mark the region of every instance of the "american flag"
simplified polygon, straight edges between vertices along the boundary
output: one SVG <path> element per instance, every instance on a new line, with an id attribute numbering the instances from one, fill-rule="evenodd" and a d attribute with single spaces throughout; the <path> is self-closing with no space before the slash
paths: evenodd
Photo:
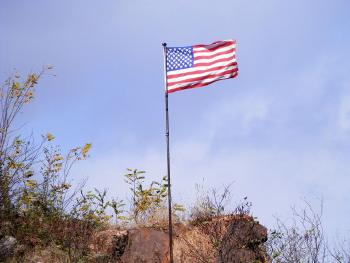
<path id="1" fill-rule="evenodd" d="M 219 41 L 208 45 L 201 45 L 203 44 L 183 47 L 166 47 L 166 69 L 167 87 L 166 91 L 169 93 L 181 90 L 200 87 L 208 85 L 216 81 L 236 77 L 238 74 L 238 69 L 236 59 L 236 40 L 227 40 L 223 41 Z"/>

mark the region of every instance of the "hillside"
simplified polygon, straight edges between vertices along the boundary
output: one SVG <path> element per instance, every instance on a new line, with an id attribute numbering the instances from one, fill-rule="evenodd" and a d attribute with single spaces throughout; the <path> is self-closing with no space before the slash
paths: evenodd
<path id="1" fill-rule="evenodd" d="M 175 225 L 174 256 L 174 261 L 179 263 L 194 262 L 218 262 L 222 263 L 229 262 L 233 263 L 254 262 L 270 262 L 265 250 L 264 243 L 267 239 L 267 231 L 265 227 L 261 225 L 251 217 L 246 215 L 228 215 L 224 216 L 213 217 L 189 224 L 179 223 Z M 88 256 L 85 258 L 86 262 L 109 262 L 132 263 L 169 263 L 168 238 L 167 228 L 151 227 L 138 227 L 123 229 L 111 228 L 93 233 L 90 240 Z M 41 250 L 35 250 L 24 255 L 16 260 L 9 258 L 5 262 L 37 262 L 65 262 L 69 261 L 67 254 L 60 250 L 48 247 Z M 14 246 L 13 249 L 18 251 L 18 247 Z"/>

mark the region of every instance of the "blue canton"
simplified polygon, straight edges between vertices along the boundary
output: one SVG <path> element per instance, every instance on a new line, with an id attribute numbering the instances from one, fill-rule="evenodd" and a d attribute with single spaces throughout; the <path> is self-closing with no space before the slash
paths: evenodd
<path id="1" fill-rule="evenodd" d="M 190 47 L 177 47 L 167 48 L 167 71 L 171 71 L 189 68 L 194 66 L 194 60 L 193 49 L 190 45 Z"/>

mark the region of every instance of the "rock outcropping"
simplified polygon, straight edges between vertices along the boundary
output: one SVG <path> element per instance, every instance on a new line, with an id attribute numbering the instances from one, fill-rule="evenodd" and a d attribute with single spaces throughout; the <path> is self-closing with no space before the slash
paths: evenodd
<path id="1" fill-rule="evenodd" d="M 264 248 L 264 243 L 267 239 L 267 230 L 250 216 L 242 215 L 227 215 L 213 218 L 204 219 L 187 226 L 183 225 L 176 225 L 174 230 L 175 234 L 174 245 L 174 261 L 177 263 L 215 262 L 222 263 L 270 262 Z M 108 255 L 110 259 L 115 262 L 128 263 L 169 263 L 168 238 L 168 233 L 162 230 L 158 230 L 151 228 L 136 228 L 122 231 L 120 230 L 109 230 L 98 233 L 95 237 L 91 248 L 97 254 Z"/>

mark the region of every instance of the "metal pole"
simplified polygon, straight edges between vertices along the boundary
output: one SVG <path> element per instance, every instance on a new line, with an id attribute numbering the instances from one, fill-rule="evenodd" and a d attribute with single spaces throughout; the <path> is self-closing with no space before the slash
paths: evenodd
<path id="1" fill-rule="evenodd" d="M 166 122 L 166 131 L 165 136 L 166 134 L 167 154 L 167 164 L 168 196 L 168 214 L 169 236 L 169 245 L 170 263 L 173 263 L 173 235 L 172 214 L 172 208 L 171 187 L 170 166 L 170 154 L 169 133 L 169 121 L 168 100 L 167 84 L 166 67 L 167 61 L 166 48 L 167 44 L 163 42 L 164 62 L 165 86 L 165 100 Z"/>

